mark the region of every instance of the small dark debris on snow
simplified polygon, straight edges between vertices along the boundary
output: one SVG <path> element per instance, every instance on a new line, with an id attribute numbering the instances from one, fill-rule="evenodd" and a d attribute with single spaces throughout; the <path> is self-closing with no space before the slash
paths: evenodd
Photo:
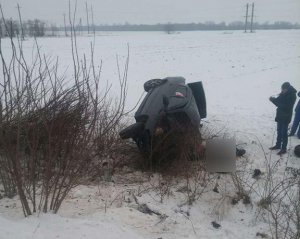
<path id="1" fill-rule="evenodd" d="M 141 204 L 139 205 L 138 206 L 138 211 L 139 211 L 146 214 L 152 215 L 153 214 L 152 210 L 150 210 L 148 206 L 145 204 Z"/>
<path id="2" fill-rule="evenodd" d="M 222 226 L 220 224 L 214 221 L 210 223 L 212 224 L 212 226 L 217 229 L 218 229 Z"/>
<path id="3" fill-rule="evenodd" d="M 252 177 L 252 178 L 256 179 L 259 178 L 259 177 L 262 173 L 260 169 L 255 169 L 253 174 Z"/>
<path id="4" fill-rule="evenodd" d="M 219 193 L 218 186 L 219 186 L 218 183 L 216 183 L 213 189 L 213 192 Z"/>
<path id="5" fill-rule="evenodd" d="M 178 211 L 177 208 L 175 211 L 176 213 L 180 213 L 185 216 L 187 217 L 191 216 L 190 215 L 189 211 L 182 210 L 181 207 Z"/>
<path id="6" fill-rule="evenodd" d="M 256 235 L 258 237 L 264 238 L 268 238 L 268 235 L 264 233 L 257 232 Z"/>
<path id="7" fill-rule="evenodd" d="M 139 204 L 137 210 L 145 214 L 153 215 L 151 214 L 153 214 L 161 216 L 162 215 L 158 212 L 156 212 L 150 209 L 147 205 L 148 204 Z"/>
<path id="8" fill-rule="evenodd" d="M 241 157 L 247 152 L 245 151 L 247 150 L 243 149 L 236 148 L 236 155 L 237 157 Z"/>
<path id="9" fill-rule="evenodd" d="M 234 205 L 238 204 L 239 200 L 237 198 L 232 198 L 231 203 L 233 205 Z"/>
<path id="10" fill-rule="evenodd" d="M 263 198 L 258 202 L 258 206 L 262 207 L 262 208 L 266 209 L 271 205 L 272 201 L 271 197 L 269 196 L 265 198 Z"/>
<path id="11" fill-rule="evenodd" d="M 246 204 L 251 204 L 251 201 L 250 196 L 246 195 L 243 197 L 243 203 Z"/>
<path id="12" fill-rule="evenodd" d="M 213 192 L 219 193 L 218 187 L 216 185 L 213 189 Z"/>

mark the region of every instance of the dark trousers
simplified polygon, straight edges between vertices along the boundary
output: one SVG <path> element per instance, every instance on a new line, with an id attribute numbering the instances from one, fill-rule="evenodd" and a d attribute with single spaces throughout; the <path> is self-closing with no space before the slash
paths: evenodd
<path id="1" fill-rule="evenodd" d="M 288 138 L 288 123 L 277 122 L 277 137 L 276 146 L 282 148 L 280 149 L 286 150 L 287 146 Z"/>
<path id="2" fill-rule="evenodd" d="M 297 112 L 296 112 L 293 123 L 290 134 L 293 135 L 296 133 L 297 130 L 297 135 L 300 139 L 300 111 L 299 111 Z"/>

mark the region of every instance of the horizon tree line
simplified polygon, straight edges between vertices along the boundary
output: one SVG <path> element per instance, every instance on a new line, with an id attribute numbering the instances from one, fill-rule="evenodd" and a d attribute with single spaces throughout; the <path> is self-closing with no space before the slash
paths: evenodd
<path id="1" fill-rule="evenodd" d="M 224 22 L 216 23 L 213 21 L 208 21 L 203 23 L 171 23 L 145 24 L 131 24 L 127 22 L 123 24 L 103 25 L 97 25 L 93 24 L 93 31 L 162 31 L 168 34 L 177 31 L 198 31 L 205 30 L 203 31 L 224 30 L 244 30 L 245 25 L 243 21 L 235 21 L 228 23 Z M 71 30 L 70 26 L 58 26 L 55 24 L 51 24 L 39 19 L 28 20 L 24 21 L 20 25 L 20 21 L 11 18 L 9 19 L 0 19 L 0 36 L 1 38 L 13 36 L 14 37 L 21 36 L 23 40 L 23 36 L 30 37 L 59 36 L 66 35 Z M 261 30 L 284 29 L 300 29 L 300 23 L 292 23 L 284 21 L 276 21 L 278 22 L 271 23 L 267 22 L 263 23 L 253 22 L 253 29 Z M 82 25 L 81 18 L 79 23 L 75 25 L 75 30 L 80 34 L 83 32 L 88 32 L 89 26 Z"/>
<path id="2" fill-rule="evenodd" d="M 46 28 L 46 23 L 43 21 L 38 19 L 30 20 L 29 20 L 22 22 L 22 28 L 19 21 L 11 18 L 9 19 L 0 19 L 0 36 L 1 38 L 6 37 L 13 37 L 20 36 L 22 33 L 24 36 L 33 37 L 41 37 L 45 36 Z M 54 29 L 58 31 L 58 28 Z"/>

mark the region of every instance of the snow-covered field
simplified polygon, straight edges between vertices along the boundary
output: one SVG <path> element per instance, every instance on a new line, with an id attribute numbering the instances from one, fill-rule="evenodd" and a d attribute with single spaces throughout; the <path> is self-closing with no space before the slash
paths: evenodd
<path id="1" fill-rule="evenodd" d="M 117 53 L 122 66 L 126 58 L 128 42 L 130 49 L 130 59 L 128 77 L 129 88 L 126 108 L 131 110 L 143 92 L 143 84 L 147 79 L 171 76 L 183 76 L 189 82 L 202 80 L 206 91 L 208 115 L 204 122 L 204 128 L 234 137 L 247 151 L 248 164 L 247 169 L 250 180 L 254 168 L 264 169 L 264 154 L 261 146 L 270 154 L 267 148 L 274 144 L 276 126 L 274 121 L 275 107 L 268 100 L 269 96 L 278 94 L 282 83 L 288 80 L 299 92 L 300 88 L 300 30 L 287 30 L 285 31 L 258 31 L 252 34 L 245 34 L 241 32 L 185 32 L 169 35 L 157 32 L 133 33 L 103 33 L 95 37 L 95 62 L 103 61 L 102 79 L 104 85 L 106 81 L 113 83 L 112 94 L 117 94 L 118 78 L 116 59 Z M 145 193 L 139 199 L 140 203 L 145 203 L 154 210 L 160 212 L 161 216 L 144 214 L 136 210 L 131 194 L 141 186 L 140 182 L 124 183 L 116 177 L 113 183 L 108 183 L 92 186 L 82 186 L 75 188 L 66 200 L 58 215 L 37 215 L 24 219 L 18 199 L 0 199 L 0 239 L 31 238 L 163 238 L 255 238 L 257 232 L 268 232 L 268 224 L 256 216 L 258 195 L 253 195 L 253 204 L 245 205 L 241 202 L 234 206 L 225 200 L 221 200 L 222 195 L 211 191 L 204 193 L 201 198 L 191 206 L 179 206 L 183 200 L 181 193 L 175 192 L 161 204 L 154 192 Z M 37 41 L 45 54 L 59 57 L 62 69 L 72 66 L 70 38 L 44 38 Z M 293 147 L 300 143 L 299 139 L 291 137 L 288 146 L 289 153 L 280 160 L 283 171 L 286 166 L 300 169 L 300 160 L 293 156 Z M 94 38 L 78 36 L 77 41 L 80 54 L 89 54 L 90 43 Z M 131 172 L 128 176 L 155 183 L 157 175 L 150 177 L 139 172 Z M 25 54 L 30 57 L 32 52 L 33 40 L 23 42 Z M 219 229 L 212 228 L 211 221 L 216 221 L 223 226 Z M 225 175 L 223 184 L 230 190 L 231 184 Z M 273 153 L 272 157 L 275 161 L 280 157 Z M 71 71 L 67 70 L 67 77 L 71 77 Z M 3 42 L 4 49 L 8 42 Z"/>

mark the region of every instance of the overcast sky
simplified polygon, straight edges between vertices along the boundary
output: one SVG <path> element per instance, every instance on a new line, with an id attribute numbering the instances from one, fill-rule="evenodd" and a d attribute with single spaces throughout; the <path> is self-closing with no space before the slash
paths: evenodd
<path id="1" fill-rule="evenodd" d="M 173 22 L 179 23 L 190 22 L 199 22 L 212 21 L 219 22 L 223 21 L 228 22 L 239 20 L 244 21 L 245 9 L 246 2 L 255 3 L 255 21 L 262 22 L 287 21 L 300 23 L 300 0 L 258 0 L 250 1 L 244 0 L 85 0 L 77 0 L 78 9 L 77 12 L 77 19 L 81 18 L 84 24 L 86 23 L 85 6 L 86 1 L 90 7 L 93 4 L 95 24 L 115 24 L 128 22 L 131 23 L 145 23 L 147 24 Z M 63 24 L 63 13 L 68 12 L 68 0 L 0 0 L 2 7 L 7 18 L 12 17 L 17 19 L 17 2 L 21 7 L 22 16 L 24 20 L 29 19 L 38 18 L 52 23 Z M 72 0 L 73 6 L 76 1 Z"/>

